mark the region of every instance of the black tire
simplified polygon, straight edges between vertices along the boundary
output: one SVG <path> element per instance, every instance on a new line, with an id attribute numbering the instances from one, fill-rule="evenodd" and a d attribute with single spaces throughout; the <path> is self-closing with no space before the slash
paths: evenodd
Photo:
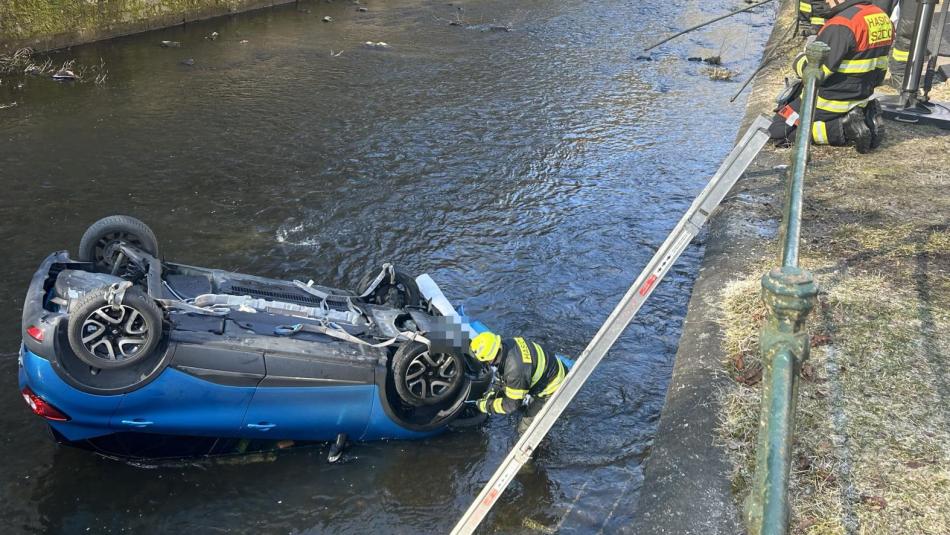
<path id="1" fill-rule="evenodd" d="M 112 271 L 112 258 L 106 253 L 111 246 L 122 241 L 139 249 L 157 258 L 158 254 L 157 238 L 151 229 L 143 222 L 133 217 L 124 215 L 112 215 L 99 220 L 92 224 L 85 232 L 80 240 L 79 251 L 79 260 L 86 262 L 93 262 L 99 271 Z"/>
<path id="2" fill-rule="evenodd" d="M 394 385 L 399 398 L 406 404 L 418 407 L 436 405 L 452 399 L 465 380 L 465 367 L 461 356 L 453 353 L 431 353 L 426 345 L 416 342 L 402 344 L 393 357 L 392 365 Z"/>
<path id="3" fill-rule="evenodd" d="M 133 287 L 127 289 L 117 311 L 106 300 L 110 287 L 106 286 L 87 294 L 70 314 L 67 327 L 69 344 L 75 355 L 86 364 L 99 369 L 116 369 L 126 367 L 141 361 L 154 353 L 160 342 L 163 334 L 162 314 L 156 303 L 140 289 Z"/>
<path id="4" fill-rule="evenodd" d="M 373 292 L 364 299 L 368 302 L 374 304 L 391 306 L 395 308 L 401 308 L 422 305 L 421 294 L 414 278 L 398 269 L 394 269 L 394 276 L 395 284 L 393 284 L 389 277 L 385 278 Z M 360 280 L 357 286 L 357 295 L 363 295 L 378 275 L 380 270 L 375 270 L 366 273 Z"/>

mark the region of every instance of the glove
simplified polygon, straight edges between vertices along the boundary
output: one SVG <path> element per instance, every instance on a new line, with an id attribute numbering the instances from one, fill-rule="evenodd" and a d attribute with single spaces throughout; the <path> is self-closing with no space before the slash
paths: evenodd
<path id="1" fill-rule="evenodd" d="M 482 398 L 475 404 L 481 413 L 489 413 L 489 406 L 493 401 L 497 394 L 495 390 L 490 391 Z"/>

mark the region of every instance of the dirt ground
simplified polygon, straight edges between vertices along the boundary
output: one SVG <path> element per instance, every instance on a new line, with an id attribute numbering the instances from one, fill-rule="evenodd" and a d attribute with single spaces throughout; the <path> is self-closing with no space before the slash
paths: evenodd
<path id="1" fill-rule="evenodd" d="M 808 321 L 813 348 L 801 375 L 791 480 L 792 532 L 809 534 L 852 533 L 946 534 L 950 522 L 950 195 L 950 131 L 887 122 L 887 139 L 877 151 L 862 156 L 852 148 L 815 147 L 805 185 L 802 265 L 814 274 L 820 288 L 819 302 Z M 753 466 L 762 377 L 756 342 L 765 311 L 759 296 L 761 275 L 778 262 L 778 240 L 771 236 L 750 250 L 742 250 L 748 268 L 721 291 L 717 313 L 723 332 L 724 365 L 735 380 L 721 395 L 720 440 L 734 455 L 733 489 L 738 507 L 748 493 Z M 756 79 L 749 110 L 769 114 L 785 76 L 792 76 L 788 61 L 804 44 L 795 38 L 778 47 L 778 58 Z M 781 219 L 783 196 L 780 179 L 755 178 L 743 187 L 750 218 L 778 223 Z M 790 149 L 766 149 L 759 158 L 759 168 L 789 163 Z M 786 3 L 773 35 L 784 36 L 793 16 L 792 2 Z M 944 83 L 931 94 L 935 100 L 950 101 L 950 84 Z"/>

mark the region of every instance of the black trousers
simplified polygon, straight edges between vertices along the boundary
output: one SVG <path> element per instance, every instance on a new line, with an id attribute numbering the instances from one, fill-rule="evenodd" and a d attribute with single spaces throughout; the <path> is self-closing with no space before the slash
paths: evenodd
<path id="1" fill-rule="evenodd" d="M 531 424 L 536 416 L 541 410 L 547 401 L 548 397 L 543 398 L 533 398 L 530 404 L 525 409 L 517 428 L 519 434 L 523 434 Z"/>
<path id="2" fill-rule="evenodd" d="M 836 146 L 842 146 L 847 145 L 842 120 L 846 114 L 835 114 L 821 110 L 816 110 L 812 130 L 812 143 L 817 144 L 824 144 Z M 774 117 L 769 129 L 770 136 L 774 141 L 790 144 L 794 142 L 798 126 L 797 116 L 801 106 L 801 98 L 796 98 L 784 108 L 779 110 Z M 789 124 L 790 120 L 794 124 Z"/>

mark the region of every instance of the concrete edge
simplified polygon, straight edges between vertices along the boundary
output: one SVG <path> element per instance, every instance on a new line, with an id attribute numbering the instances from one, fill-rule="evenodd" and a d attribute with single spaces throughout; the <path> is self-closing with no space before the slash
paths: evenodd
<path id="1" fill-rule="evenodd" d="M 0 35 L 0 54 L 7 54 L 29 46 L 34 52 L 46 52 L 99 41 L 181 25 L 202 20 L 275 7 L 296 2 L 298 0 L 247 0 L 244 4 L 235 8 L 225 4 L 217 4 L 213 6 L 198 7 L 177 13 L 166 14 L 152 18 L 107 26 L 90 30 L 78 29 L 74 31 L 50 35 L 40 35 L 27 38 L 5 40 Z"/>

